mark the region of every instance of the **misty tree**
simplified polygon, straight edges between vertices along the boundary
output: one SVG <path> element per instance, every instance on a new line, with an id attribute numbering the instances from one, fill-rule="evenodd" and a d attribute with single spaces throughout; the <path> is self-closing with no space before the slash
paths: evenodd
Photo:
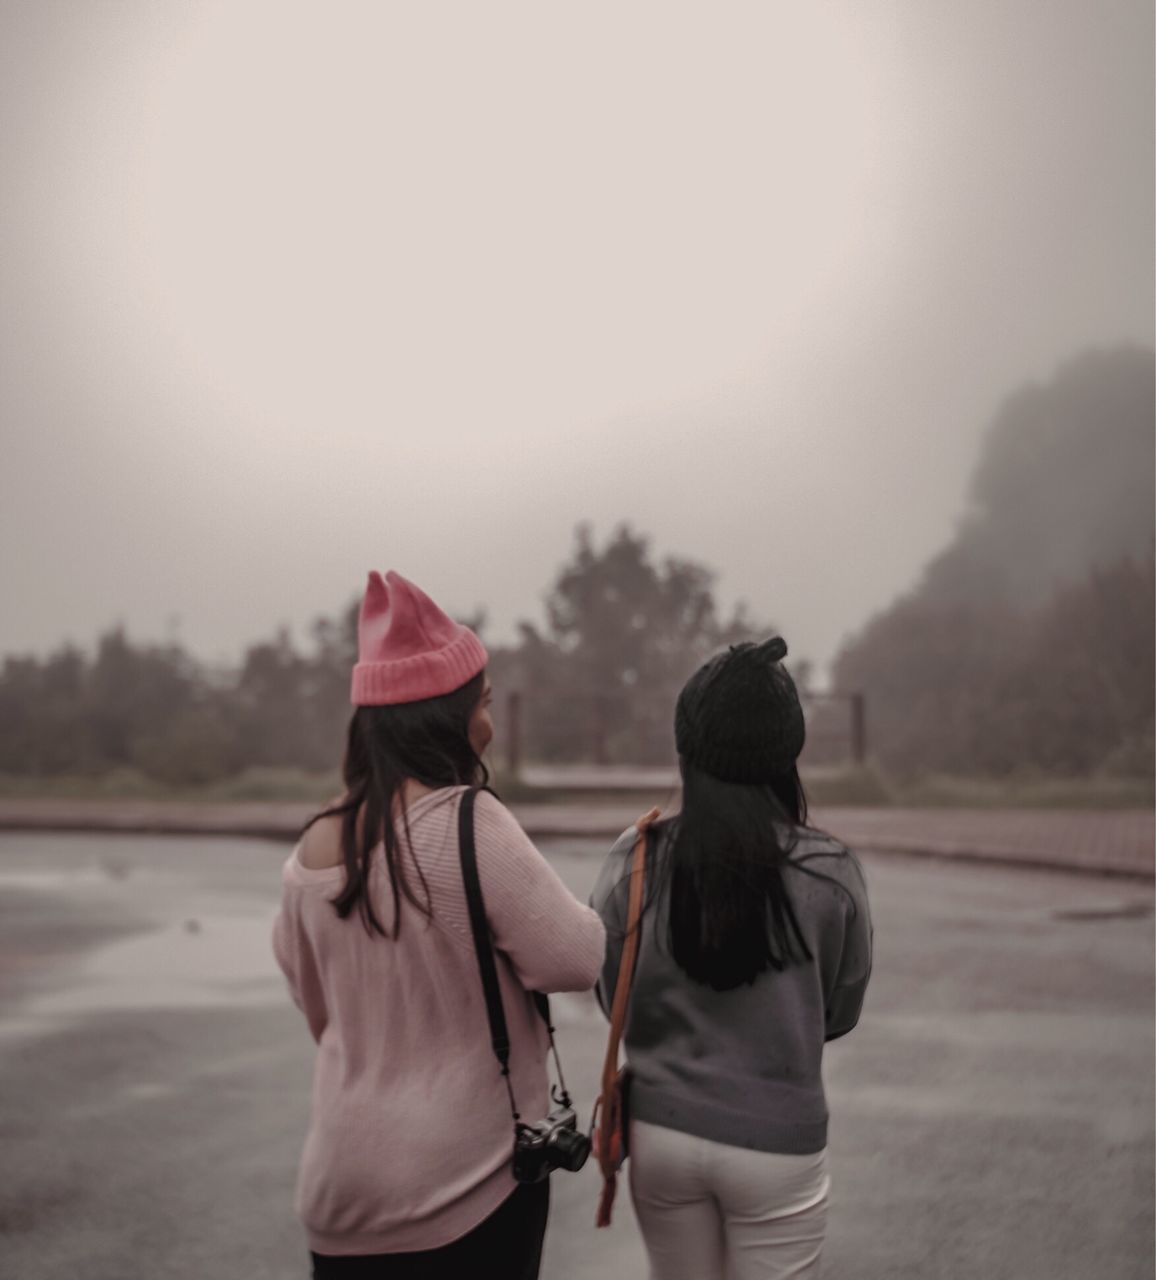
<path id="1" fill-rule="evenodd" d="M 67 644 L 43 660 L 30 656 L 7 657 L 0 673 L 0 770 L 10 774 L 86 773 L 97 757 L 86 712 L 88 661 L 80 649 Z"/>
<path id="2" fill-rule="evenodd" d="M 1018 692 L 1019 707 L 1009 700 L 996 705 L 995 723 L 1013 746 L 1006 763 L 1028 762 L 1044 772 L 1074 775 L 1100 771 L 1151 778 L 1156 762 L 1153 757 L 1154 702 L 1156 698 L 1156 562 L 1151 555 L 1138 560 L 1128 555 L 1107 568 L 1095 567 L 1083 581 L 1065 586 L 1030 617 L 1016 667 L 1007 684 Z"/>
<path id="3" fill-rule="evenodd" d="M 229 700 L 179 645 L 135 645 L 120 626 L 100 636 L 92 659 L 69 644 L 42 660 L 31 657 L 7 659 L 0 673 L 0 717 L 5 727 L 0 739 L 0 770 L 11 774 L 55 775 L 100 775 L 115 769 L 132 769 L 160 781 L 179 783 L 212 780 L 239 768 L 235 731 L 229 720 Z"/>
<path id="4" fill-rule="evenodd" d="M 1090 352 L 1064 366 L 1048 386 L 1025 388 L 1007 401 L 989 432 L 973 479 L 970 512 L 952 546 L 931 562 L 917 587 L 874 618 L 845 643 L 833 667 L 836 687 L 866 691 L 873 751 L 883 764 L 905 775 L 934 772 L 1004 776 L 1027 770 L 1068 776 L 1103 771 L 1151 777 L 1156 630 L 1153 621 L 1154 399 L 1154 354 L 1126 349 Z"/>
<path id="5" fill-rule="evenodd" d="M 672 728 L 674 700 L 686 677 L 716 648 L 758 635 L 741 604 L 728 619 L 720 618 L 714 596 L 715 573 L 691 560 L 669 555 L 656 563 L 647 538 L 623 523 L 602 548 L 596 547 L 589 524 L 578 525 L 571 557 L 561 567 L 546 598 L 547 627 L 544 633 L 527 623 L 522 626 L 515 667 L 527 698 L 533 750 L 545 757 L 645 760 L 673 758 Z"/>
<path id="6" fill-rule="evenodd" d="M 954 542 L 928 565 L 921 591 L 928 599 L 982 603 L 996 597 L 1020 604 L 1040 603 L 1064 582 L 1081 580 L 1096 566 L 1112 565 L 1125 555 L 1145 556 L 1152 547 L 1156 440 L 1156 356 L 1151 351 L 1124 347 L 1088 351 L 1064 364 L 1048 384 L 1023 386 L 1006 400 L 988 430 L 971 482 L 966 515 Z"/>
<path id="7" fill-rule="evenodd" d="M 335 618 L 322 615 L 315 619 L 310 629 L 314 650 L 300 668 L 303 684 L 303 712 L 312 740 L 309 755 L 311 761 L 322 760 L 321 768 L 334 768 L 341 760 L 351 709 L 349 697 L 351 671 L 358 658 L 358 623 L 361 597 L 352 597 Z"/>

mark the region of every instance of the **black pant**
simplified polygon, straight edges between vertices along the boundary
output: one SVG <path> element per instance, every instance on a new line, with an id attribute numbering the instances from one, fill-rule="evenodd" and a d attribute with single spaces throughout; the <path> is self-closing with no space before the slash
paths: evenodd
<path id="1" fill-rule="evenodd" d="M 549 1178 L 535 1184 L 522 1184 L 484 1221 L 464 1236 L 440 1248 L 425 1251 L 368 1255 L 329 1256 L 312 1253 L 314 1280 L 448 1280 L 477 1275 L 501 1277 L 505 1280 L 537 1280 L 549 1206 Z"/>

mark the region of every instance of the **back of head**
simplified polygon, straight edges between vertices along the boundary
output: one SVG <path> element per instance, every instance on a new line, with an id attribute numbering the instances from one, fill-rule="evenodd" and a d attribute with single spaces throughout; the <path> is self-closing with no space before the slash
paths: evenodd
<path id="1" fill-rule="evenodd" d="M 688 681 L 679 696 L 676 708 L 676 742 L 680 758 L 719 780 L 736 783 L 762 783 L 793 771 L 805 741 L 805 722 L 797 690 L 782 661 L 788 652 L 785 641 L 777 635 L 766 642 L 737 644 L 706 662 Z"/>
<path id="2" fill-rule="evenodd" d="M 384 933 L 367 892 L 371 853 L 382 842 L 393 893 L 393 934 L 399 930 L 402 899 L 428 913 L 428 893 L 424 903 L 410 882 L 394 823 L 395 804 L 409 778 L 431 789 L 486 782 L 488 772 L 471 743 L 470 722 L 483 697 L 487 653 L 479 638 L 468 628 L 454 621 L 421 589 L 392 570 L 383 577 L 371 571 L 360 611 L 358 660 L 352 672 L 351 700 L 356 709 L 350 719 L 343 770 L 344 799 L 317 816 L 342 816 L 342 849 L 347 875 L 344 891 L 333 901 L 342 918 L 358 907 L 367 927 Z M 408 821 L 402 806 L 402 822 L 408 832 Z"/>
<path id="3" fill-rule="evenodd" d="M 794 829 L 807 823 L 806 802 L 796 764 L 805 739 L 804 716 L 793 681 L 781 662 L 787 651 L 781 637 L 763 643 L 737 645 L 711 659 L 693 675 L 679 696 L 676 712 L 676 738 L 683 775 L 683 805 L 673 835 L 669 859 L 670 941 L 674 959 L 692 978 L 723 991 L 750 982 L 767 969 L 780 969 L 810 954 L 793 910 L 782 867 L 794 844 Z"/>

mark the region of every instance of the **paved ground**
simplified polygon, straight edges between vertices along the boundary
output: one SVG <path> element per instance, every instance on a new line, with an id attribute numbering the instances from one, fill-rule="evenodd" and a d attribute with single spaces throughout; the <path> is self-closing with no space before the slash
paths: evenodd
<path id="1" fill-rule="evenodd" d="M 306 1275 L 302 1237 L 290 1211 L 293 1176 L 305 1122 L 313 1046 L 269 956 L 268 937 L 285 846 L 250 840 L 112 835 L 0 835 L 0 1253 L 3 1273 L 27 1280 L 187 1280 L 289 1280 Z M 863 1280 L 1149 1280 L 1153 1272 L 1153 925 L 1148 884 L 868 854 L 877 946 L 875 973 L 861 1027 L 827 1049 L 833 1197 L 825 1276 Z M 597 1178 L 557 1174 L 544 1277 L 554 1280 L 626 1280 L 646 1274 L 627 1198 L 610 1232 L 592 1230 Z M 585 1110 L 597 1076 L 605 1030 L 588 997 L 558 1001 L 563 1057 Z M 602 844 L 566 838 L 547 849 L 574 891 L 586 893 Z"/>
<path id="2" fill-rule="evenodd" d="M 1156 818 L 1152 810 L 969 810 L 874 808 L 828 808 L 815 811 L 813 821 L 859 850 L 897 852 L 1016 865 L 1030 865 L 1138 879 L 1156 877 Z M 315 809 L 297 802 L 206 803 L 126 800 L 96 801 L 0 798 L 0 830 L 115 831 L 178 834 L 226 834 L 292 839 Z M 612 803 L 516 804 L 512 806 L 526 830 L 535 838 L 583 836 L 602 838 L 619 834 L 647 806 L 625 801 Z M 668 810 L 676 803 L 674 792 L 655 790 L 655 802 Z"/>

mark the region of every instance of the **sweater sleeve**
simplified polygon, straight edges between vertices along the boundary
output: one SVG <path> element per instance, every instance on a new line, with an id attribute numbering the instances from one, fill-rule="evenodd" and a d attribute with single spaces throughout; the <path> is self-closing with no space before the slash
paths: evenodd
<path id="1" fill-rule="evenodd" d="M 594 985 L 603 962 L 605 932 L 597 913 L 575 899 L 505 806 L 488 792 L 480 792 L 476 801 L 475 820 L 478 873 L 495 946 L 507 956 L 524 988 L 545 993 L 588 990 Z"/>
<path id="2" fill-rule="evenodd" d="M 304 1015 L 314 1040 L 318 1042 L 329 1020 L 316 956 L 304 926 L 302 915 L 304 890 L 285 882 L 283 887 L 282 902 L 273 924 L 272 947 L 275 958 L 286 979 L 291 998 Z"/>
<path id="3" fill-rule="evenodd" d="M 628 904 L 630 859 L 638 833 L 633 825 L 622 833 L 611 849 L 604 863 L 591 895 L 590 904 L 601 918 L 606 931 L 606 953 L 595 994 L 604 1015 L 609 1017 L 614 995 L 624 942 L 626 917 Z"/>
<path id="4" fill-rule="evenodd" d="M 825 1022 L 825 1040 L 831 1041 L 851 1031 L 858 1023 L 872 967 L 873 935 L 865 877 L 858 859 L 848 850 L 846 856 L 849 867 L 846 886 L 850 895 L 846 902 L 844 930 L 841 953 L 835 980 L 826 997 Z"/>

